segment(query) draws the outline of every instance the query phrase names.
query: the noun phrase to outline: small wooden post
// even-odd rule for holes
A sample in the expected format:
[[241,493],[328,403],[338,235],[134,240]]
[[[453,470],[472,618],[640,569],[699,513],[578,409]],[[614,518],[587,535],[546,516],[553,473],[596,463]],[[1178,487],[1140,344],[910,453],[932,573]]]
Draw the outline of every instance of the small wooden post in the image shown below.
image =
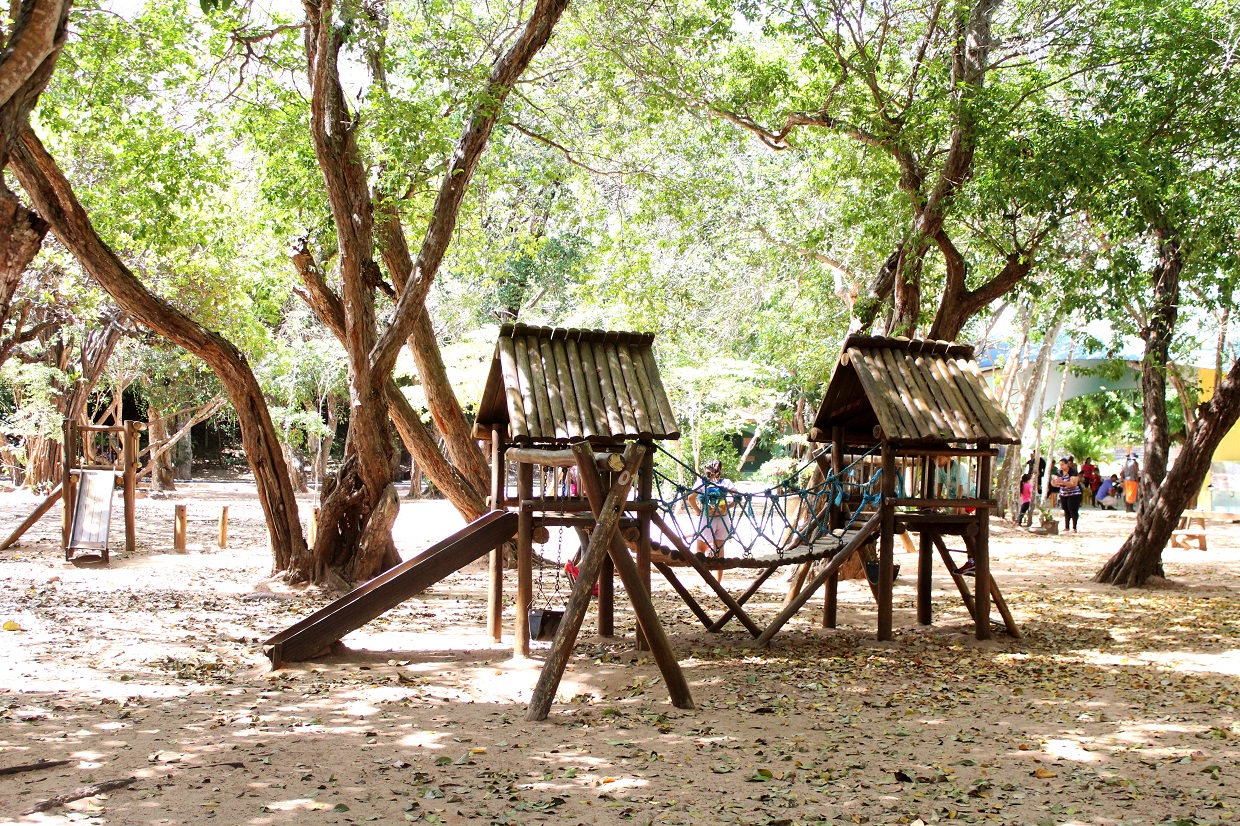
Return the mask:
[[[989,508],[979,506],[976,510],[978,529],[974,551],[975,598],[976,602],[975,621],[975,635],[978,640],[990,639],[991,575],[989,560]],[[980,456],[977,497],[988,501],[991,497],[991,455]],[[985,442],[979,444],[979,448],[989,448],[989,444]]]
[[224,505],[221,509],[218,526],[218,548],[221,550],[227,549],[228,543],[228,523],[229,505]]
[[533,577],[533,513],[529,508],[533,504],[534,470],[532,463],[520,462],[517,468],[518,496],[518,528],[517,541],[518,575],[514,637],[514,657],[528,657],[530,649],[529,611],[532,603]]
[[[502,641],[503,579],[503,545],[490,552],[489,561],[488,602],[487,610],[488,622],[488,633],[493,642],[498,643]],[[497,426],[491,429],[490,451],[491,457],[491,510],[505,510],[507,472],[504,449],[504,431]]]
[[125,551],[130,554],[136,550],[136,497],[139,466],[139,433],[143,426],[137,421],[124,421],[121,435],[123,466],[123,489],[125,540]]
[[598,584],[599,588],[597,600],[598,624],[598,632],[600,637],[610,638],[615,636],[614,621],[614,583],[615,567],[609,555],[602,563]]
[[175,507],[174,528],[174,537],[173,548],[175,552],[182,553],[186,552],[187,536],[187,505],[178,503]]
[[[838,623],[838,588],[839,578],[838,573],[833,573],[827,580],[824,596],[823,615],[823,628],[836,628]],[[831,432],[831,470],[834,476],[840,474],[844,468],[843,455],[843,428],[835,425]],[[829,523],[832,529],[838,529],[846,523],[841,508],[832,504]]]
[[882,513],[879,548],[879,581],[877,586],[878,616],[877,636],[879,641],[889,641],[893,639],[893,596],[895,507],[892,502],[895,492],[895,460],[890,442],[884,438],[881,444],[881,480],[882,502],[880,506]]
[[[639,520],[639,536],[637,556],[637,566],[644,587],[647,593],[651,593],[651,558],[652,550],[651,527],[651,513],[648,509],[640,511]],[[641,466],[637,501],[643,503],[652,501],[653,486],[654,454],[652,441],[643,440],[642,444],[646,451]],[[650,644],[639,624],[636,636],[636,649],[641,650],[650,650]]]
[[62,528],[62,549],[68,558],[68,548],[70,541],[72,523],[76,501],[75,478],[71,472],[76,465],[76,447],[74,443],[76,432],[76,428],[73,422],[66,418],[62,430],[62,499],[63,505]]
[[309,546],[312,550],[317,541],[318,520],[320,516],[321,508],[315,506],[311,511],[307,541]]
[[[930,625],[932,621],[932,582],[934,545],[930,534],[923,528],[919,535],[917,594],[917,622],[922,625]],[[922,485],[921,496],[925,499],[933,499],[934,477],[936,471],[936,462],[934,457],[929,456],[922,458]]]

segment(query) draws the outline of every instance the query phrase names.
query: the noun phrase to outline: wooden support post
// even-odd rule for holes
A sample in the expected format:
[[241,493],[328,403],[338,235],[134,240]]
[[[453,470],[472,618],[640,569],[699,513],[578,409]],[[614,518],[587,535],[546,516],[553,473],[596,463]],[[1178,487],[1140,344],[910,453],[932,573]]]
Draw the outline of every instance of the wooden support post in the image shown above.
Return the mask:
[[951,576],[971,617],[976,620],[976,611],[973,596],[968,587],[966,577],[960,573],[952,558],[941,535],[932,533],[931,538],[937,548],[946,568]]
[[[636,564],[644,587],[647,593],[651,593],[651,558],[652,550],[651,527],[651,511],[643,510],[639,516],[639,535]],[[653,489],[654,453],[652,442],[642,441],[645,453],[641,467],[638,491],[638,502],[651,502]],[[636,649],[641,650],[650,650],[650,644],[639,626],[636,638]]]
[[[487,611],[489,636],[495,644],[502,641],[502,632],[504,545],[490,551],[489,562],[488,601]],[[492,427],[491,432],[491,510],[505,510],[507,470],[504,449],[504,431],[499,427]]]
[[932,625],[932,576],[934,547],[929,533],[924,527],[919,534],[918,570],[917,579],[917,620],[920,625]]
[[652,519],[666,537],[680,552],[684,562],[695,569],[706,584],[714,591],[719,599],[746,628],[755,638],[761,634],[762,630],[748,615],[743,608],[685,543],[682,537],[657,514],[653,514]]
[[63,488],[61,482],[49,494],[22,523],[16,527],[0,546],[0,550],[4,550],[10,547],[31,527],[49,511],[54,504],[60,500]]
[[839,577],[838,572],[831,575],[828,580],[824,595],[822,626],[826,628],[836,628],[838,624],[838,587]]
[[517,467],[518,501],[523,504],[518,506],[517,560],[518,564],[518,576],[513,650],[516,657],[528,657],[530,649],[529,611],[532,603],[533,575],[533,512],[522,505],[533,499],[534,481],[533,465],[522,462]]
[[218,536],[217,545],[220,550],[225,550],[228,546],[228,525],[229,505],[222,506],[218,524]]
[[599,589],[597,601],[598,623],[598,632],[600,637],[610,638],[615,636],[614,617],[614,579],[615,571],[614,564],[609,556],[603,561],[598,582]]
[[[317,541],[317,536],[318,524],[321,511],[320,507],[314,507],[311,511],[308,529],[308,544],[312,549]],[[270,540],[269,542],[269,551],[270,549]]]
[[896,469],[893,452],[889,441],[883,440],[881,447],[881,480],[882,500],[880,511],[882,516],[879,545],[879,581],[877,585],[878,614],[877,635],[879,641],[890,641],[893,637],[893,592],[895,507],[894,502]]
[[61,485],[63,506],[62,527],[62,548],[68,560],[72,523],[76,501],[75,480],[72,472],[76,465],[76,425],[66,418],[62,430],[62,481]]
[[[753,580],[747,589],[736,601],[738,605],[744,606],[747,602],[761,587],[764,582],[775,573],[776,567],[769,567]],[[707,630],[713,632],[719,632],[736,614],[729,608],[721,617],[710,625]]]
[[174,528],[174,537],[173,546],[174,552],[182,553],[186,552],[187,540],[187,505],[178,503],[175,507]]
[[139,421],[124,421],[122,431],[123,491],[125,538],[125,549],[128,554],[136,551],[136,503],[137,481],[139,469],[139,433],[144,427]]
[[[838,589],[839,579],[838,572],[830,575],[827,581],[824,596],[822,624],[824,628],[836,628],[838,623]],[[831,460],[830,465],[832,474],[837,476],[843,471],[844,461],[843,427],[836,426],[831,429]],[[842,527],[845,523],[845,518],[840,506],[831,505],[829,524],[833,530]]]
[[754,647],[761,647],[767,645],[778,631],[795,615],[832,574],[836,572],[881,525],[882,515],[881,510],[871,516],[853,536],[830,560],[827,564],[792,603],[783,609],[754,642]]
[[[622,509],[645,449],[639,444],[630,444],[624,452],[625,468],[604,498],[601,481],[590,457],[583,459],[581,465],[582,485],[598,509],[596,513],[597,524],[580,564],[580,575],[574,586],[550,652],[532,694],[526,721],[540,721],[546,719],[590,603],[594,583],[600,571],[603,557],[610,552],[623,573],[623,563],[615,559],[615,546],[619,545],[619,552],[632,565],[627,548],[616,532]],[[672,663],[676,673],[671,675],[664,669],[664,679],[678,707],[692,707],[678,664],[673,658]],[[678,704],[675,678],[678,674],[684,689],[687,706]],[[574,448],[584,448],[583,453],[589,453],[588,443],[581,442]],[[641,598],[631,592],[636,609]],[[648,628],[648,635],[653,638],[659,636]],[[655,628],[662,629],[655,620]],[[639,623],[643,614],[639,610]]]
[[[919,534],[917,594],[917,609],[918,623],[922,625],[932,625],[932,586],[934,543],[930,534],[923,530]],[[921,497],[928,500],[934,497],[935,476],[937,472],[936,459],[932,456],[924,456],[920,462],[922,474]]]
[[663,563],[657,562],[654,565],[703,625],[710,630],[714,621],[704,610],[675,574],[671,567]]
[[[990,639],[991,575],[989,560],[989,518],[990,510],[986,508],[977,508],[976,515],[978,526],[978,533],[974,541],[974,563],[976,612],[975,617],[975,635],[978,640]],[[984,499],[990,499],[992,457],[984,454],[979,460],[978,497]],[[982,442],[979,447],[988,448],[989,444]]]
[[[690,709],[694,707],[689,688],[639,571],[622,537],[616,531],[611,531],[609,552],[636,615],[639,626],[650,646],[650,650],[659,668],[673,705],[682,709]],[[579,479],[598,521],[608,515],[601,478],[591,462],[588,443],[583,441],[574,445],[573,450],[579,457]],[[646,451],[641,444],[630,444],[625,451],[625,472],[632,472]],[[582,579],[587,578],[583,569]],[[617,479],[617,485],[624,480]]]

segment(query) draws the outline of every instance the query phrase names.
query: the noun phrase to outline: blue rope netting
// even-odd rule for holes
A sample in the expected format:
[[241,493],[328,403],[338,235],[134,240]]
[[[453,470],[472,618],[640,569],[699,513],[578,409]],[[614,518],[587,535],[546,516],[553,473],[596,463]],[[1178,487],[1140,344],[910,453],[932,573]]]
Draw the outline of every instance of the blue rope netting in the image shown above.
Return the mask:
[[[810,545],[829,536],[839,541],[859,519],[862,510],[877,507],[881,499],[880,485],[881,467],[867,480],[863,480],[864,462],[878,450],[877,446],[857,457],[850,464],[816,484],[803,487],[802,478],[830,448],[815,453],[801,466],[775,484],[760,491],[742,491],[714,486],[664,448],[656,446],[658,450],[686,471],[696,481],[691,488],[654,469],[654,491],[660,513],[669,526],[675,526],[690,545],[700,539],[713,547],[716,542],[716,529],[721,525],[726,529],[726,541],[739,545],[745,558],[753,558],[756,550],[779,557],[796,548]],[[838,529],[830,526],[830,505],[841,505],[854,495],[861,497],[846,524]],[[695,495],[706,516],[695,515],[689,506],[689,498]],[[896,474],[897,489],[903,488],[902,479]]]

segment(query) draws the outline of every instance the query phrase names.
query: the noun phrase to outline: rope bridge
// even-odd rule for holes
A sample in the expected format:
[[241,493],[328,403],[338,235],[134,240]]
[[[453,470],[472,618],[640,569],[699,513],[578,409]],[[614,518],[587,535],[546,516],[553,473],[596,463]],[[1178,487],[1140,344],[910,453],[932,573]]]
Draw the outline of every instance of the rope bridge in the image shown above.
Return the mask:
[[[698,482],[689,488],[655,468],[654,491],[662,523],[676,530],[689,546],[700,540],[712,548],[725,541],[741,550],[739,557],[732,552],[725,559],[705,560],[713,567],[770,567],[809,561],[831,554],[847,541],[847,534],[861,519],[861,511],[875,509],[881,500],[880,484],[881,467],[865,480],[866,462],[877,450],[875,446],[839,471],[827,474],[820,482],[806,485],[802,481],[808,469],[816,467],[819,459],[830,451],[829,447],[814,454],[800,467],[771,486],[759,491],[740,491],[711,483],[662,447],[656,448]],[[830,526],[832,505],[857,504],[843,526]],[[689,503],[694,496],[703,515],[695,515]],[[721,541],[716,530],[721,525],[727,536]]]

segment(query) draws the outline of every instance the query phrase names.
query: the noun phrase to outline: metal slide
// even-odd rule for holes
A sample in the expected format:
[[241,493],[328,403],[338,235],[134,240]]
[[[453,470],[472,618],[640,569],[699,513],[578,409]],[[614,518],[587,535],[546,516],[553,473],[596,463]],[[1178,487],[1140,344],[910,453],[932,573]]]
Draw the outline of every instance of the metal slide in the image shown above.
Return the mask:
[[284,662],[300,661],[324,652],[332,643],[491,551],[516,535],[518,519],[516,512],[492,511],[413,558],[383,573],[266,641],[264,647],[275,668]]
[[71,558],[75,551],[83,550],[98,551],[106,562],[108,555],[108,541],[113,495],[117,474],[113,471],[86,470],[80,472],[69,542],[66,548],[66,558]]

